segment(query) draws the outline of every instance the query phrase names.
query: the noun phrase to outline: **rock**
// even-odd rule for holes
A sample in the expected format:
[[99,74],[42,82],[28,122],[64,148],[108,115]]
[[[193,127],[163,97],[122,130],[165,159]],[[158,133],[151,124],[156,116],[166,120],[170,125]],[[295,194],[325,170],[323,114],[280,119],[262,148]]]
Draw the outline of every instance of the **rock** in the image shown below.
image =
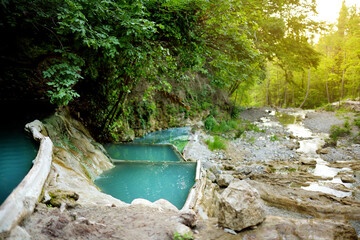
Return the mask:
[[343,183],[354,183],[355,181],[355,180],[352,176],[344,175],[346,176],[341,176],[341,179]]
[[221,173],[220,167],[221,168],[219,165],[221,164],[215,164],[211,166],[210,171],[211,171],[215,174]]
[[241,230],[251,226],[254,226],[264,221],[265,217],[265,211],[264,207],[261,202],[259,194],[256,189],[250,186],[246,181],[235,179],[231,183],[224,191],[221,195],[219,201],[219,215],[218,220],[220,225],[224,227],[232,229],[236,231],[241,231]]
[[16,226],[11,232],[10,236],[6,239],[11,240],[30,240],[31,238],[31,237],[26,230],[19,226]]
[[304,165],[316,165],[316,163],[317,163],[315,159],[309,158],[301,158],[300,161],[301,164]]
[[139,205],[148,206],[153,205],[151,204],[153,203],[148,200],[140,198],[136,199],[134,199],[131,203],[131,205]]
[[235,167],[233,165],[229,164],[223,164],[224,170],[235,170]]
[[179,233],[181,235],[186,235],[184,234],[188,235],[191,234],[191,229],[188,227],[180,223],[175,227],[175,232]]
[[257,229],[249,231],[243,233],[239,239],[268,240],[273,239],[339,239],[351,239],[355,240],[358,239],[356,233],[355,229],[350,225],[344,222],[336,222],[332,220],[312,219],[301,219],[285,218],[273,216],[269,216]]
[[207,177],[211,182],[215,182],[216,181],[216,177],[212,172],[208,171]]
[[319,154],[327,154],[331,151],[327,148],[324,148],[316,150],[316,153]]
[[218,216],[219,206],[218,207],[219,202],[220,194],[218,193],[219,187],[217,184],[213,183],[208,179],[207,178],[205,186],[200,196],[201,196],[200,200],[197,203],[196,209],[198,210],[199,216],[205,219]]
[[189,209],[187,209],[179,211],[179,214],[180,222],[185,225],[191,228],[195,227],[196,225],[197,218],[196,214],[193,210]]
[[232,175],[228,174],[220,174],[217,180],[218,185],[221,187],[225,187],[229,186],[230,182],[235,178]]
[[233,235],[237,235],[237,234],[234,230],[226,228],[224,228],[224,232],[229,233]]
[[[58,207],[60,208],[61,206],[74,207],[77,205],[76,202],[79,198],[79,196],[76,192],[63,190],[57,190],[52,192],[52,191],[46,192],[43,202],[46,203],[50,204],[54,207]],[[50,196],[50,200],[49,198]]]
[[164,199],[160,199],[156,201],[153,204],[160,207],[160,208],[169,210],[174,211],[178,211],[177,207],[173,205],[173,204],[168,201]]

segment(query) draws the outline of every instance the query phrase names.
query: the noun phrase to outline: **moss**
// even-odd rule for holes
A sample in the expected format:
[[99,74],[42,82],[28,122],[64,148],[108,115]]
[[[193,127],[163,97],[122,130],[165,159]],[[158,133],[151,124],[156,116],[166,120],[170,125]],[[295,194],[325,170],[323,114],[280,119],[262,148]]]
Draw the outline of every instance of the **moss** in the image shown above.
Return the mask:
[[83,163],[80,163],[81,169],[82,167],[83,172],[88,179],[91,180],[92,180],[92,177],[89,170],[87,168]]
[[54,192],[48,192],[49,195],[51,199],[46,204],[51,207],[60,207],[62,203],[66,203],[68,206],[71,205],[75,205],[75,202],[79,199],[79,195],[76,193],[72,191],[57,190]]

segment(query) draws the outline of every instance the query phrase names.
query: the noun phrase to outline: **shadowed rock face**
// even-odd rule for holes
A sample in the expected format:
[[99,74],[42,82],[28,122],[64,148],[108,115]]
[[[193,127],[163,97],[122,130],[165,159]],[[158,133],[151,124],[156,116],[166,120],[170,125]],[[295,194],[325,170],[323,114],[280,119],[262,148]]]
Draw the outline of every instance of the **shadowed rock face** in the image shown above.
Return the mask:
[[[51,170],[43,191],[46,196],[46,192],[52,198],[47,200],[45,195],[41,200],[45,203],[54,203],[54,206],[59,206],[63,203],[68,207],[72,207],[78,204],[83,205],[90,205],[95,204],[106,205],[110,205],[114,204],[118,206],[126,204],[110,196],[100,192],[93,182],[94,179],[105,170],[112,168],[113,166],[101,145],[95,142],[84,126],[78,121],[72,118],[67,110],[63,109],[62,111],[45,120],[45,127],[49,136],[54,143],[54,149],[53,160]],[[72,192],[77,195],[76,199],[62,196],[65,194],[58,194]]]
[[246,181],[236,179],[231,182],[227,189],[224,190],[220,197],[219,204],[219,222],[221,226],[235,230],[240,231],[248,227],[256,225],[264,221],[265,217],[265,211],[264,207],[261,202],[259,194],[256,189],[250,186]]

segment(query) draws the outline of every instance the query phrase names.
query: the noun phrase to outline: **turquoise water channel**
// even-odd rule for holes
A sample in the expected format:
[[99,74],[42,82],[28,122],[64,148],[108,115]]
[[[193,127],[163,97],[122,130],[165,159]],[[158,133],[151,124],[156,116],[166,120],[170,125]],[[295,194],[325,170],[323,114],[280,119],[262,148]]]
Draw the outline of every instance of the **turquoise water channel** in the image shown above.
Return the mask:
[[187,143],[188,143],[188,139],[189,133],[191,129],[190,127],[180,127],[178,128],[173,128],[154,132],[150,133],[145,136],[141,138],[136,139],[133,141],[134,143],[155,144],[164,144],[168,143],[172,144],[177,147],[178,151],[181,152],[184,148]]
[[6,128],[1,126],[0,131],[0,190],[0,205],[12,191],[22,180],[26,175],[30,169],[32,165],[32,161],[35,157],[37,153],[37,147],[35,143],[23,132],[23,126],[12,126],[7,125]]
[[0,119],[0,204],[2,204],[8,196],[18,185],[22,181],[33,165],[32,161],[35,159],[39,145],[37,142],[33,141],[31,136],[24,131],[25,124],[37,119],[42,119],[52,113],[53,107],[47,104],[36,102],[29,100],[25,100],[23,101],[5,101],[0,102],[2,109],[3,115]]
[[135,198],[143,198],[152,202],[161,199],[166,199],[179,209],[181,209],[185,202],[190,189],[194,184],[196,164],[195,162],[123,162],[121,163],[116,163],[114,168],[101,175],[96,179],[95,184],[104,192],[127,203],[131,203]]
[[104,192],[127,203],[131,203],[135,198],[142,198],[153,202],[159,199],[166,199],[179,209],[181,209],[185,202],[191,187],[195,184],[196,162],[184,162],[181,156],[172,145],[159,143],[180,143],[184,146],[189,134],[190,128],[176,128],[152,133],[129,144],[106,144],[105,148],[113,160],[115,165],[113,169],[107,171],[102,174],[95,180],[95,184]]
[[104,146],[107,152],[108,152],[112,159],[118,160],[139,161],[179,161],[179,157],[176,153],[171,145],[161,145],[139,144],[135,144],[129,143],[131,144],[108,144]]

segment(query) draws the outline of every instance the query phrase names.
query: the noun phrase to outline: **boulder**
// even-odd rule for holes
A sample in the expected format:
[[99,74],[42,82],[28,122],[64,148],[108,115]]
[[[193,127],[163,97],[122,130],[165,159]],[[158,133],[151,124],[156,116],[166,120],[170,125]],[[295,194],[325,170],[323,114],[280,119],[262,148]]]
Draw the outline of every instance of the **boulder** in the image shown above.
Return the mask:
[[230,184],[223,192],[220,197],[219,202],[219,214],[218,218],[219,224],[223,227],[229,228],[238,231],[249,227],[254,226],[263,222],[266,216],[264,207],[260,199],[260,196],[256,189],[250,186],[246,181],[242,180],[234,179]]
[[230,183],[234,178],[232,175],[228,174],[220,174],[218,178],[217,182],[220,187],[228,187]]
[[131,203],[131,205],[138,205],[147,206],[151,206],[152,204],[153,203],[148,200],[140,198],[136,198],[138,199],[134,199]]
[[161,208],[159,209],[166,209],[170,211],[173,211],[178,212],[178,211],[177,207],[173,205],[173,204],[168,201],[164,199],[160,199],[156,201],[152,204],[159,207]]
[[189,209],[179,210],[179,218],[181,223],[191,228],[195,227],[196,225],[197,218],[196,214],[193,210]]

